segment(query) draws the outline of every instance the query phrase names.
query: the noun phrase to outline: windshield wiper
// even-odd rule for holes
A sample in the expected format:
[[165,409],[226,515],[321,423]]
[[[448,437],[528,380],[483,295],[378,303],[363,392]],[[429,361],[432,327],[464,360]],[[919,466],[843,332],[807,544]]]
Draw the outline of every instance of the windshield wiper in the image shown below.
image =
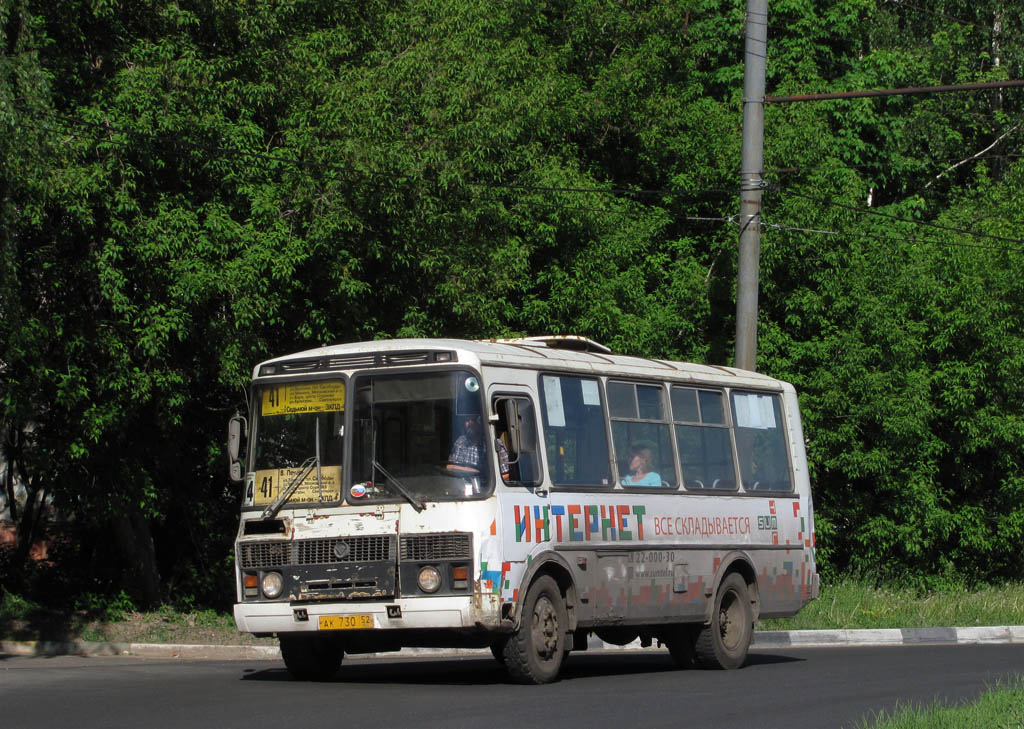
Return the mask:
[[408,489],[394,476],[387,471],[376,459],[372,459],[371,462],[374,469],[379,470],[394,487],[413,507],[418,512],[422,511],[426,508],[423,503],[414,497]]
[[288,484],[275,502],[264,510],[261,519],[267,519],[273,517],[305,479],[315,465],[318,490],[318,499],[322,501],[322,485],[319,426],[320,422],[318,417],[315,423],[315,451],[314,455],[305,460],[299,467],[299,471]]
[[261,517],[263,519],[268,519],[273,517],[290,497],[311,471],[316,467],[319,475],[319,461],[318,454],[310,457],[300,465],[298,473],[293,477],[276,501],[265,509]]

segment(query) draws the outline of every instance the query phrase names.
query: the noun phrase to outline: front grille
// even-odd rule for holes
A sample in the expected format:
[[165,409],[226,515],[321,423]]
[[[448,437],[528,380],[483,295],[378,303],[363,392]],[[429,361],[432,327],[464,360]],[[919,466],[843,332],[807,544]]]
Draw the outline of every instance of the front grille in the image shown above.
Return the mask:
[[308,540],[296,542],[297,564],[315,564],[386,561],[391,559],[391,539],[388,535],[356,537],[340,539],[336,538]]
[[403,560],[417,561],[438,560],[471,559],[472,555],[471,535],[467,533],[445,533],[441,534],[406,536],[401,537],[401,556]]
[[298,565],[379,562],[393,559],[392,537],[387,535],[375,535],[356,537],[299,540],[292,542],[273,541],[269,542],[245,542],[240,544],[238,550],[238,562],[242,569],[257,569]]
[[288,566],[292,563],[292,556],[291,543],[278,541],[274,542],[252,542],[239,544],[238,560],[242,568],[251,569]]

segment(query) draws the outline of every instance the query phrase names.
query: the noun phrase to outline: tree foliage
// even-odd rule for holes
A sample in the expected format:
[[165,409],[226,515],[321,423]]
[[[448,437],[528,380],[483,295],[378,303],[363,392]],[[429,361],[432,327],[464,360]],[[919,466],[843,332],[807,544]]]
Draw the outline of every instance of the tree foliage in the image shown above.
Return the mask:
[[[499,336],[561,331],[589,335],[623,352],[728,364],[732,347],[737,192],[742,94],[743,4],[734,0],[462,1],[109,2],[0,0],[5,47],[0,64],[0,297],[0,390],[8,476],[32,488],[21,544],[36,538],[39,509],[50,503],[77,534],[65,559],[87,566],[63,592],[129,589],[140,604],[178,595],[213,603],[230,600],[230,548],[238,496],[224,482],[220,444],[225,417],[243,405],[248,369],[261,358],[318,344],[398,336]],[[975,582],[1022,577],[1021,360],[1020,182],[1020,90],[768,105],[765,144],[768,180],[761,276],[760,369],[795,382],[802,394],[825,566],[936,581]],[[1020,9],[1002,0],[943,0],[926,8],[873,0],[782,0],[769,4],[769,94],[989,81],[1024,76]]]

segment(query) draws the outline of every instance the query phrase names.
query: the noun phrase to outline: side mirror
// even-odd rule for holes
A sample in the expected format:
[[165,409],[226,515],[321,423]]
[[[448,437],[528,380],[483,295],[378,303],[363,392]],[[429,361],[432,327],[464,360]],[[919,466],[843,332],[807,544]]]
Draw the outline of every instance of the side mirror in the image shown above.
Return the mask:
[[236,414],[229,420],[228,427],[228,439],[229,475],[231,481],[237,483],[243,481],[242,465],[239,457],[243,435],[247,433],[247,424],[244,417]]

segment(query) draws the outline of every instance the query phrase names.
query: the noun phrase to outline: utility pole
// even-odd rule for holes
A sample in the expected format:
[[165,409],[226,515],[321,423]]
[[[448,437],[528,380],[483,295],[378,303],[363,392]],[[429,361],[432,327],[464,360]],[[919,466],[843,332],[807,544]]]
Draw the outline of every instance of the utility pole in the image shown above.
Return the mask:
[[[769,96],[765,94],[768,0],[747,0],[745,27],[745,60],[743,110],[742,154],[740,180],[740,197],[735,356],[735,367],[756,372],[756,359],[761,213],[763,181],[764,110],[765,103],[775,103],[969,91],[1024,86],[1024,79],[966,84],[824,93],[789,96]],[[1006,131],[990,148],[1007,136]]]
[[763,157],[765,86],[767,46],[767,0],[747,0],[746,25],[742,152],[740,183],[740,194],[738,270],[735,357],[735,367],[751,371],[756,371],[756,351]]

